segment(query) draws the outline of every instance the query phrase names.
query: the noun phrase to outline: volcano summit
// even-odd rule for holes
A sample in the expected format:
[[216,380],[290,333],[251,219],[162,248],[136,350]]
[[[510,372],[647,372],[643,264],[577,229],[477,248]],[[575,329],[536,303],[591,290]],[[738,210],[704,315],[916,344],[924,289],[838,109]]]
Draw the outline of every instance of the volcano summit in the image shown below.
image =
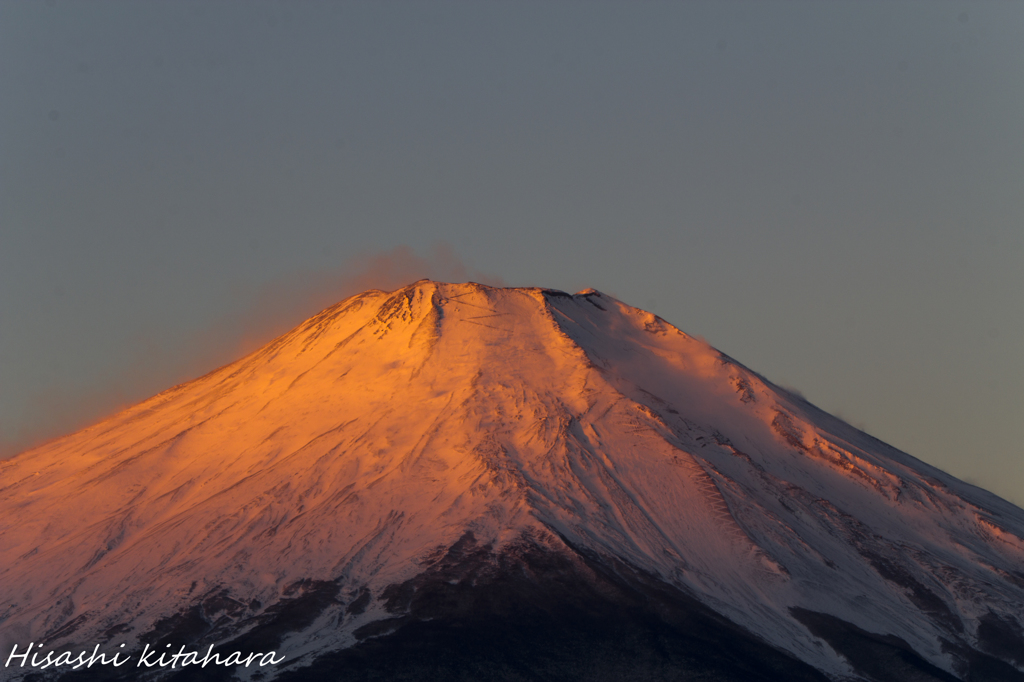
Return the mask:
[[[385,680],[1024,680],[1024,511],[869,437],[653,315],[592,290],[577,293],[421,281],[395,292],[369,291],[335,304],[248,357],[155,396],[89,428],[0,462],[0,653],[42,642],[46,651],[104,647],[275,652],[286,659],[273,667],[155,669],[146,674],[178,679]],[[138,669],[98,668],[68,674],[65,668],[42,673],[101,679],[138,679]],[[0,673],[13,680],[30,672],[11,665]]]

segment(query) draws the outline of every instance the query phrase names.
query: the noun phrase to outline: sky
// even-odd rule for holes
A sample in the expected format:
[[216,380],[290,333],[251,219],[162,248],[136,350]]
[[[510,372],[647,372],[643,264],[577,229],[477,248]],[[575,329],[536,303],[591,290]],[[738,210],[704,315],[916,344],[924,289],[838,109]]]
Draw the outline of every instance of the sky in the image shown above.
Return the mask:
[[333,302],[366,288],[396,288],[420,278],[577,290],[593,287],[652,312],[863,430],[950,473],[1024,506],[1024,40],[1024,2],[387,2],[20,2],[0,1],[0,456],[10,456],[235,359]]

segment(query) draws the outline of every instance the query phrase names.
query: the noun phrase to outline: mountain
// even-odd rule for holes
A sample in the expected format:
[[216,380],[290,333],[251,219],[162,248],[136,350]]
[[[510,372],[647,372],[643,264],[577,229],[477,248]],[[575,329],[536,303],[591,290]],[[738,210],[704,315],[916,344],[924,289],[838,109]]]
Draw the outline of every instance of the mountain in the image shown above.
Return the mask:
[[[1024,680],[1024,511],[852,428],[657,317],[592,289],[573,295],[553,290],[423,282],[392,292],[369,291],[336,304],[240,361],[155,396],[89,428],[0,462],[0,653],[37,642],[39,650],[168,648],[277,653],[286,657],[278,666],[142,669],[147,675],[174,679],[381,680]],[[65,675],[73,679],[141,679],[134,663],[126,668],[102,666]],[[1,669],[9,678],[67,672],[11,667]]]

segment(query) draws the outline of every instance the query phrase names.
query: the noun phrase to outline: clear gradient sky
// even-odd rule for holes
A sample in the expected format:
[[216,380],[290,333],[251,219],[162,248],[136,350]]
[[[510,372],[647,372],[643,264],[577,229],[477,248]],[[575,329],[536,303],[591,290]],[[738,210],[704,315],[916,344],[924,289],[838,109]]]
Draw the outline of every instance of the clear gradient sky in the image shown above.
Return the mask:
[[73,2],[0,2],[0,446],[7,455],[213,368],[362,286],[394,287],[422,277],[578,290],[590,286],[644,307],[871,434],[1020,505],[1024,498],[1024,2],[467,2],[463,3]]

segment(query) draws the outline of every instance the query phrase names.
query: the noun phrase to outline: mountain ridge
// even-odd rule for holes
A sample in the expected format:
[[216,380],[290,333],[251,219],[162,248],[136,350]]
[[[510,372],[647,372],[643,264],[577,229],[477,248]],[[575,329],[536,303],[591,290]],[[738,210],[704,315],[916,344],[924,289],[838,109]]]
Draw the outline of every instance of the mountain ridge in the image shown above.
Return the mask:
[[0,617],[0,645],[45,636],[49,645],[103,636],[133,643],[191,621],[203,641],[232,641],[273,621],[295,599],[318,599],[323,611],[278,639],[296,664],[314,665],[330,652],[353,651],[390,636],[373,624],[396,619],[394,586],[413,584],[467,536],[499,558],[526,538],[535,551],[584,557],[583,583],[606,585],[595,575],[637,571],[692,599],[765,645],[832,678],[879,679],[831,633],[917,656],[914,670],[969,676],[973,666],[994,665],[1002,675],[1021,675],[1020,614],[1024,596],[1024,512],[847,426],[658,317],[590,289],[575,295],[544,289],[511,289],[421,281],[394,292],[367,291],[330,307],[243,359],[152,397],[94,426],[7,460],[0,473],[0,549],[16,563],[0,568],[0,594],[11,606]]

